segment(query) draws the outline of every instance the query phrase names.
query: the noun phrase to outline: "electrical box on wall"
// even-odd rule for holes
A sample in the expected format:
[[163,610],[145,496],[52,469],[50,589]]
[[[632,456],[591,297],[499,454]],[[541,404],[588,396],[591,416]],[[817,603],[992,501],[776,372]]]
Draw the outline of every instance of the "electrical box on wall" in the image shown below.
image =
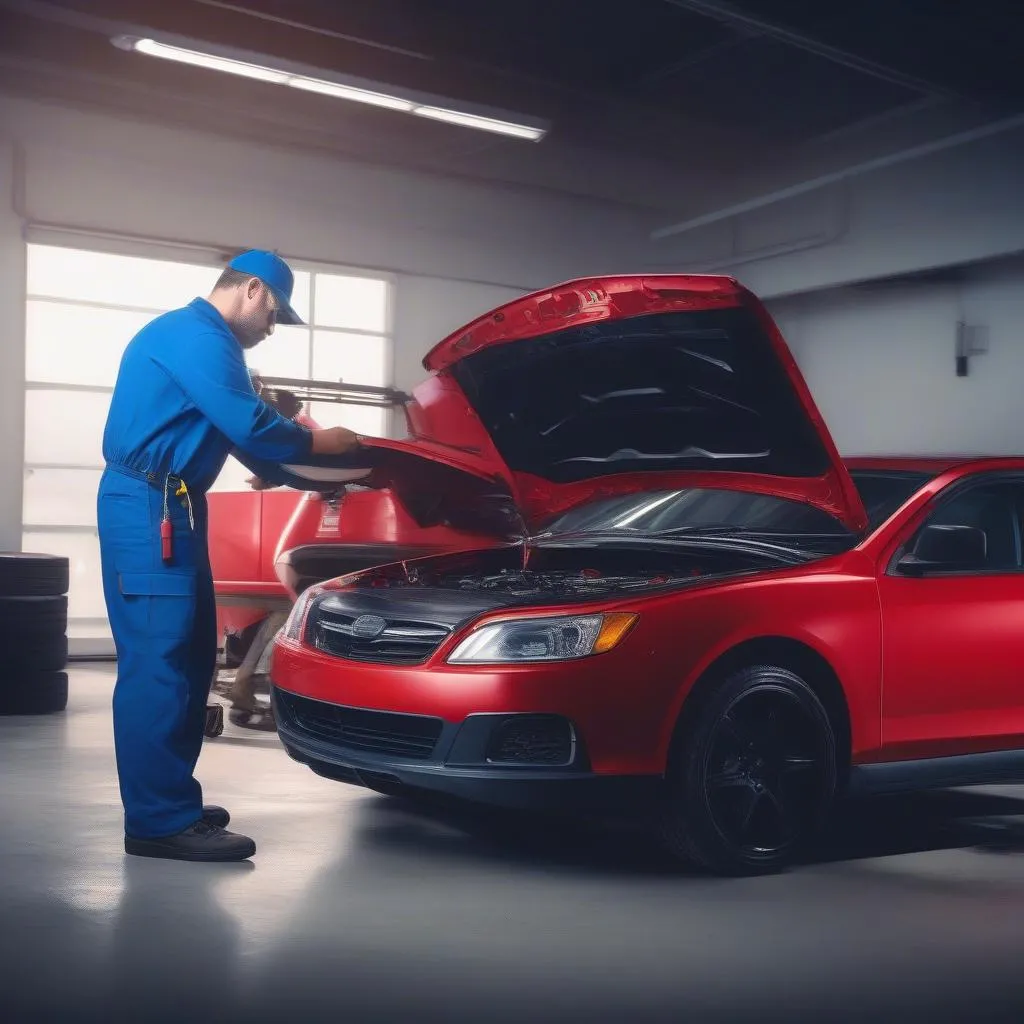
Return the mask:
[[956,372],[957,376],[967,376],[969,368],[969,358],[974,355],[978,355],[986,353],[989,347],[989,334],[987,325],[968,324],[964,321],[959,321],[957,325],[955,357]]

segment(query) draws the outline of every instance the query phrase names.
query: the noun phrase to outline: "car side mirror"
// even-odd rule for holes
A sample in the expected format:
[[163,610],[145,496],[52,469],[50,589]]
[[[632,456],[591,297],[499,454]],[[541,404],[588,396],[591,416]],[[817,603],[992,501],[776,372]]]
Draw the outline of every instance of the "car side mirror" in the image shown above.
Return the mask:
[[898,568],[906,573],[921,575],[928,572],[978,569],[984,566],[987,553],[987,538],[984,530],[964,525],[929,525],[922,530],[912,550],[903,556],[898,563]]

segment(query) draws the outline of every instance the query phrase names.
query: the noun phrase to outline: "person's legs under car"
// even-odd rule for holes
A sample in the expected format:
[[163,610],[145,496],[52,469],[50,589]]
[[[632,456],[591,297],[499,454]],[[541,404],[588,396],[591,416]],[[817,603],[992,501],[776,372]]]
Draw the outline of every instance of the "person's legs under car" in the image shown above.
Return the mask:
[[256,684],[265,673],[271,645],[275,636],[287,620],[288,611],[277,611],[269,614],[262,622],[252,643],[236,673],[230,693],[231,707],[229,718],[232,723],[244,728],[265,731],[276,731],[276,725],[271,706],[256,699]]

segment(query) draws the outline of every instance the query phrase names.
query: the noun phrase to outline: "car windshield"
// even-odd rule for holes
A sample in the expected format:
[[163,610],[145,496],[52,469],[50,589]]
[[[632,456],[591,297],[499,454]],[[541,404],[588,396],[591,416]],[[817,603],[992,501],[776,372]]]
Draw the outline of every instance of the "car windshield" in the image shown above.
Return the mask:
[[560,517],[549,526],[547,532],[553,534],[619,531],[652,534],[716,528],[789,534],[809,533],[848,538],[851,534],[834,517],[803,503],[761,494],[719,489],[688,488],[684,489],[651,491],[595,501],[574,509]]
[[[637,535],[732,534],[830,550],[853,544],[858,538],[830,514],[803,503],[769,495],[720,489],[688,488],[652,491],[594,501],[567,512],[548,525],[542,536],[561,536],[580,533]],[[928,479],[928,474],[876,471],[852,474],[869,515],[868,531],[874,530]]]

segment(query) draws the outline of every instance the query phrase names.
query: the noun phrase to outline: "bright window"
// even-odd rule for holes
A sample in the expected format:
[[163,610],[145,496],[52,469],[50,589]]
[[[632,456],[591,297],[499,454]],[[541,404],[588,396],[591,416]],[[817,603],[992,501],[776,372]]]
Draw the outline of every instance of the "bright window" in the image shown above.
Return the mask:
[[379,279],[322,274],[316,274],[315,282],[314,322],[316,326],[329,327],[384,334],[386,330],[387,314],[387,282]]

